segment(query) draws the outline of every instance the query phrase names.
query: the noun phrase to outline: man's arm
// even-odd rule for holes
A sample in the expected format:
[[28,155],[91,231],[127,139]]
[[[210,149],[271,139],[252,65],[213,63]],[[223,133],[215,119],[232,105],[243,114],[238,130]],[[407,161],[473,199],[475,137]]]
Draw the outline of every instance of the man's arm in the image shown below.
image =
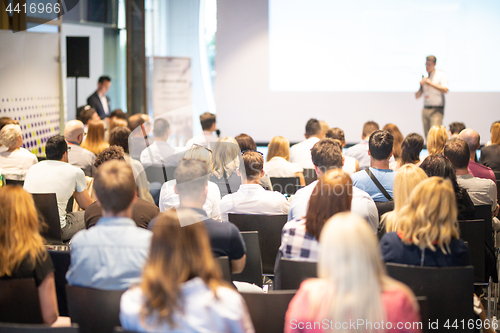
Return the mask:
[[233,274],[237,274],[242,272],[245,266],[246,262],[246,255],[243,255],[240,259],[232,260],[231,261],[231,269]]
[[81,192],[75,191],[74,191],[73,195],[80,207],[85,210],[93,201],[89,194],[88,195],[88,191],[86,189]]
[[426,82],[425,83],[436,89],[442,93],[444,93],[443,94],[448,92],[448,88],[434,83],[429,79],[425,79]]

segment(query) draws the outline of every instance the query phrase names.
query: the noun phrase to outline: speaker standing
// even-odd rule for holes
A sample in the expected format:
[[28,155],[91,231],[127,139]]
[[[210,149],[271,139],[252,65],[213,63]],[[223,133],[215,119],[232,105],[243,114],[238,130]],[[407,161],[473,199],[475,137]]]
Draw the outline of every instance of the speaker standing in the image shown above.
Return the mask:
[[100,118],[103,119],[109,115],[110,109],[110,99],[106,95],[111,85],[111,78],[107,76],[101,76],[98,81],[98,87],[96,91],[92,95],[87,98],[87,104],[94,108],[97,112]]

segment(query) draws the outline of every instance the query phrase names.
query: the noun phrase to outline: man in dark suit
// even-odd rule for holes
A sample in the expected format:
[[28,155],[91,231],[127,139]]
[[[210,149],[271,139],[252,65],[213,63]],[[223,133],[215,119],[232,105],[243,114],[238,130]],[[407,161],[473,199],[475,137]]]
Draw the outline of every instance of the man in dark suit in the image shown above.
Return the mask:
[[106,95],[111,85],[111,78],[107,76],[101,76],[98,81],[98,86],[97,91],[92,94],[87,100],[87,104],[96,110],[100,118],[103,119],[110,113],[110,99]]

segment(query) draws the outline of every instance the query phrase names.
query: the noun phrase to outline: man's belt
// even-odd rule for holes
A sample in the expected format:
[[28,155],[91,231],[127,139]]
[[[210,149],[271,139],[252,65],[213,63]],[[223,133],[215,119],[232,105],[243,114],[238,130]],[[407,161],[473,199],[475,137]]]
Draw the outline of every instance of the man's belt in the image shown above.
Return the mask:
[[444,108],[444,106],[424,106],[425,109],[438,108]]

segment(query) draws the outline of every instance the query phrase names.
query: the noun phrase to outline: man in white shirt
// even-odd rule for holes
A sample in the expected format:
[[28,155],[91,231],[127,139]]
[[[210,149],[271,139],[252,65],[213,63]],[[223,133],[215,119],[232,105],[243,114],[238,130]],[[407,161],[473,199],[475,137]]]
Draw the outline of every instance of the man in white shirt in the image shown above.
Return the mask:
[[216,115],[209,112],[204,112],[200,117],[200,121],[203,133],[194,137],[187,141],[186,148],[191,148],[193,144],[200,145],[209,148],[216,142],[218,141],[218,137],[213,135],[213,132],[216,131]]
[[431,55],[426,58],[426,70],[428,74],[422,76],[422,80],[420,82],[420,89],[416,92],[415,96],[418,100],[423,94],[424,98],[424,107],[422,113],[422,118],[425,138],[427,139],[427,135],[431,126],[441,126],[443,118],[445,101],[444,94],[448,92],[448,78],[445,73],[435,68],[436,64],[436,56]]
[[259,183],[261,178],[264,174],[263,166],[264,162],[262,154],[254,151],[247,151],[242,154],[245,170],[237,170],[242,180],[242,184],[237,192],[225,196],[221,199],[220,208],[223,222],[228,222],[228,213],[243,214],[251,214],[274,215],[287,214],[289,210],[289,204],[285,197],[280,192],[266,191]]
[[106,95],[109,90],[111,86],[111,78],[107,76],[101,76],[98,81],[98,87],[95,93],[88,97],[87,104],[94,108],[97,112],[100,118],[103,119],[109,115],[110,111],[110,100]]
[[320,122],[316,119],[312,118],[307,122],[306,127],[306,131],[304,135],[306,139],[303,141],[294,145],[290,149],[290,162],[299,164],[302,168],[307,169],[313,169],[314,167],[311,158],[311,149],[318,141],[324,137],[324,134],[321,128]]
[[176,150],[168,145],[167,142],[170,133],[168,120],[161,118],[159,118],[155,120],[153,128],[154,142],[148,147],[143,150],[140,155],[140,160],[144,167],[151,165],[177,166],[181,157],[176,154]]
[[358,169],[361,170],[367,169],[370,165],[370,157],[368,153],[369,146],[368,144],[368,140],[371,134],[379,129],[379,124],[373,121],[367,121],[363,126],[362,137],[361,135],[362,141],[355,145],[345,150],[345,155],[355,158],[358,162]]
[[[328,170],[335,168],[342,168],[344,162],[341,149],[338,143],[332,139],[326,138],[318,142],[311,151],[312,159],[318,178],[322,177]],[[353,192],[351,206],[351,211],[365,219],[376,234],[379,223],[378,211],[376,206],[369,194],[353,186]],[[309,185],[297,191],[292,198],[288,215],[288,221],[293,220],[305,216],[310,198],[318,182],[317,180]]]
[[24,189],[30,193],[55,193],[57,201],[61,227],[62,241],[68,241],[78,231],[85,228],[84,217],[84,211],[73,212],[66,214],[67,203],[72,195],[83,210],[85,209],[93,202],[86,188],[86,181],[84,173],[81,169],[73,166],[68,163],[68,146],[63,136],[57,135],[52,137],[47,141],[45,149],[47,160],[40,162],[29,169],[27,173],[24,185]]
[[80,168],[84,171],[85,175],[91,177],[93,176],[95,157],[96,157],[93,153],[86,149],[81,147],[80,144],[82,143],[84,136],[84,124],[79,120],[72,120],[66,123],[64,132],[66,141],[68,144],[68,162],[69,164]]

